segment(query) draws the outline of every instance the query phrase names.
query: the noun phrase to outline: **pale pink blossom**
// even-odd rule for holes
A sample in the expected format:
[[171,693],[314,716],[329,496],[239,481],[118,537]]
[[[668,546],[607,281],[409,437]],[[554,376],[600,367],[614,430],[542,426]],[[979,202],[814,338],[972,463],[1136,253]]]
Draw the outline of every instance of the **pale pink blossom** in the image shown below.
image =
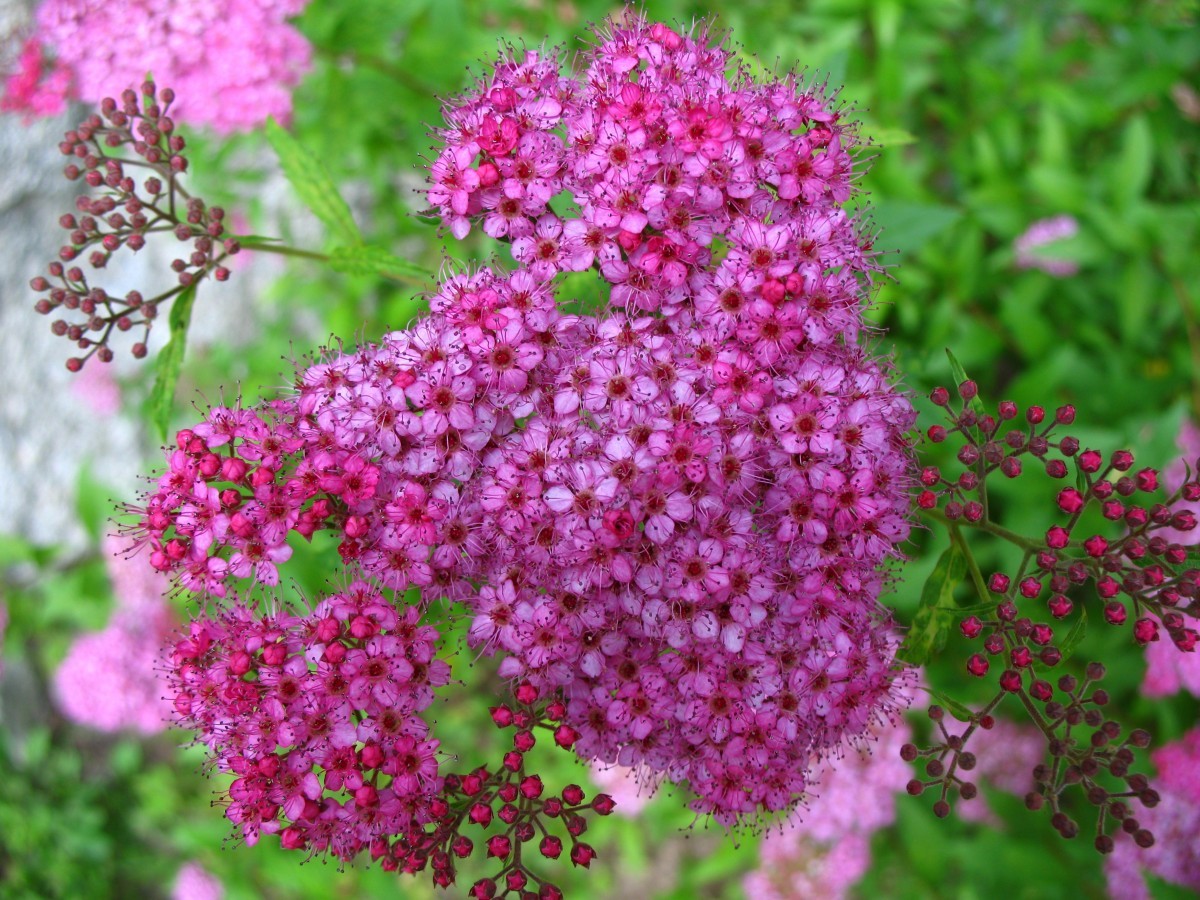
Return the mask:
[[1035,268],[1057,277],[1068,277],[1077,273],[1079,265],[1073,261],[1055,257],[1045,252],[1039,252],[1039,248],[1074,237],[1078,232],[1078,221],[1068,214],[1034,221],[1014,242],[1017,268],[1026,269]]

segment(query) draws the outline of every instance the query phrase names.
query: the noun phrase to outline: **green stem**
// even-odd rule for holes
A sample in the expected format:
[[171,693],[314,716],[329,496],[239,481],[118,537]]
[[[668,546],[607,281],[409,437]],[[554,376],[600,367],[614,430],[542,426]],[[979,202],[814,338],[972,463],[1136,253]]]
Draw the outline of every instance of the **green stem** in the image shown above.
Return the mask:
[[948,523],[951,540],[957,543],[967,562],[970,573],[981,602],[988,603],[991,599],[977,562],[957,524],[953,523]]
[[[249,237],[237,237],[236,239],[243,248],[257,252],[266,252],[284,256],[308,259],[329,264],[331,257],[326,254],[294,247],[267,240]],[[421,288],[429,287],[426,282],[415,277],[400,273],[386,272],[378,273],[389,281]]]
[[964,519],[956,520],[949,520],[942,511],[935,509],[925,510],[924,513],[948,528],[963,526],[977,529],[1001,538],[1029,552],[1035,553],[1042,548],[1040,544],[985,519],[973,523]]

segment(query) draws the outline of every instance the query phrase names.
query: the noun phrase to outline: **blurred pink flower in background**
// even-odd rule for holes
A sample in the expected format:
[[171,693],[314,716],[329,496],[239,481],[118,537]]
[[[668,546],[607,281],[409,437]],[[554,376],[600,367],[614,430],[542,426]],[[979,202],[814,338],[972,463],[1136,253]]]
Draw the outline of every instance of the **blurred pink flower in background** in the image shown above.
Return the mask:
[[1014,241],[1015,261],[1018,268],[1026,269],[1035,268],[1057,277],[1067,277],[1077,273],[1079,267],[1075,262],[1035,253],[1036,249],[1057,241],[1073,237],[1078,233],[1078,221],[1073,217],[1066,214],[1035,221]]
[[612,797],[616,804],[615,813],[632,818],[637,817],[653,797],[654,788],[649,780],[653,773],[649,770],[643,770],[617,765],[609,765],[593,760],[590,765],[590,772],[593,783],[603,792]]
[[1181,652],[1170,640],[1161,639],[1148,644],[1146,650],[1147,669],[1140,689],[1146,697],[1165,697],[1183,690],[1200,697],[1200,652]]
[[60,63],[49,59],[42,44],[34,37],[26,41],[16,62],[16,69],[5,81],[4,94],[0,99],[0,112],[23,112],[27,118],[58,115],[65,110],[67,98],[72,88],[72,72]]
[[121,392],[111,366],[98,366],[94,365],[83,368],[70,382],[69,389],[73,396],[78,400],[91,412],[101,417],[113,416],[120,411]]
[[1152,896],[1142,873],[1147,871],[1173,884],[1200,890],[1200,843],[1196,840],[1200,831],[1200,728],[1195,728],[1178,741],[1164,746],[1150,755],[1159,773],[1153,784],[1161,799],[1156,807],[1139,810],[1138,819],[1142,827],[1150,830],[1155,835],[1155,843],[1147,849],[1140,849],[1128,835],[1118,829],[1114,852],[1106,859],[1105,869],[1110,895],[1115,900],[1149,900]]
[[196,862],[188,862],[178,871],[170,896],[171,900],[221,900],[225,893],[222,882]]
[[801,807],[788,818],[780,829],[770,830],[762,842],[760,867],[744,879],[745,895],[760,900],[786,900],[790,898],[820,898],[828,900],[844,897],[851,886],[863,876],[870,864],[870,834],[894,822],[896,794],[902,792],[913,770],[899,758],[900,747],[911,739],[911,730],[905,721],[872,726],[876,741],[860,748],[847,749],[840,758],[828,758],[813,770],[809,783],[810,809]]
[[306,39],[284,19],[301,13],[308,0],[131,0],[115,5],[105,0],[44,0],[35,12],[35,32],[6,91],[3,107],[38,115],[60,112],[67,97],[96,102],[108,96],[119,98],[123,89],[139,86],[150,72],[160,86],[172,88],[178,97],[173,114],[192,125],[207,125],[222,133],[252,129],[271,116],[287,120],[291,113],[291,92],[311,66],[311,48]]
[[170,580],[150,567],[147,556],[125,557],[125,543],[111,537],[104,545],[111,557],[108,569],[117,606],[106,629],[78,637],[54,676],[55,694],[61,711],[74,721],[104,731],[132,730],[149,735],[165,730],[171,706],[166,696],[166,683],[158,677],[158,664],[164,644],[177,623],[163,596]]
[[959,801],[955,808],[956,813],[967,821],[996,824],[997,820],[988,806],[982,790],[985,785],[1022,797],[1034,788],[1033,768],[1043,761],[1046,748],[1045,736],[1032,725],[1021,725],[1009,720],[997,719],[992,730],[978,729],[972,735],[969,748],[977,757],[976,769],[962,775],[981,787],[981,792],[969,801]]

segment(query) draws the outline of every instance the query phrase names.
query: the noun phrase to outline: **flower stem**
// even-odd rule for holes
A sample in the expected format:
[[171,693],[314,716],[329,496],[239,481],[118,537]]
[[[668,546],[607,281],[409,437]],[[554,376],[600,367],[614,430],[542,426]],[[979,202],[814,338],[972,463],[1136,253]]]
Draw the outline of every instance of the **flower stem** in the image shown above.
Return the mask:
[[934,508],[923,512],[948,528],[956,528],[962,526],[969,527],[989,533],[1001,538],[1029,552],[1035,553],[1041,548],[1039,544],[1032,540],[1000,526],[984,518],[977,522],[969,522],[964,519],[952,520],[948,519],[941,510]]
[[[327,254],[295,247],[279,243],[272,240],[248,236],[237,236],[237,240],[244,249],[312,260],[329,264],[332,258]],[[400,273],[381,271],[377,273],[387,280],[416,287],[427,287],[426,283],[422,280],[412,276]]]

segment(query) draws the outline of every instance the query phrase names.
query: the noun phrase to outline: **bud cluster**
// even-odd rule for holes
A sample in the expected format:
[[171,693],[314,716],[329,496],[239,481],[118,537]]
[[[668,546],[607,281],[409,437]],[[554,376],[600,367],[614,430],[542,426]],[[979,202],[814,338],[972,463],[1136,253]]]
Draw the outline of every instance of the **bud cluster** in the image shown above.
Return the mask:
[[[464,775],[447,774],[442,791],[430,807],[432,821],[398,838],[390,847],[380,843],[372,849],[384,868],[412,874],[430,868],[434,885],[444,888],[456,882],[456,861],[468,858],[481,845],[487,858],[500,866],[496,874],[476,880],[467,895],[478,900],[510,895],[530,900],[557,900],[563,896],[561,889],[529,870],[530,859],[559,859],[565,852],[575,866],[588,868],[597,851],[579,838],[587,829],[586,813],[609,815],[616,806],[611,796],[601,793],[588,800],[581,786],[569,784],[557,795],[549,794],[541,777],[528,771],[526,757],[536,744],[535,728],[551,729],[556,747],[571,749],[579,734],[561,722],[567,711],[560,701],[545,702],[531,683],[523,682],[514,689],[515,703],[491,707],[491,718],[498,728],[514,730],[511,747],[497,768],[479,767]],[[550,829],[558,822],[570,845]]]
[[[1194,652],[1198,637],[1193,618],[1200,594],[1200,570],[1190,567],[1187,550],[1170,538],[1197,528],[1195,515],[1177,503],[1200,498],[1200,482],[1190,478],[1163,503],[1142,498],[1159,490],[1158,472],[1151,468],[1134,469],[1134,454],[1121,449],[1106,456],[1055,430],[1073,424],[1076,410],[1068,404],[1049,416],[1041,406],[1029,406],[1022,418],[1015,402],[1001,402],[994,416],[983,411],[974,381],[959,384],[960,411],[950,411],[950,391],[935,388],[930,399],[948,410],[949,426],[932,425],[926,435],[934,444],[956,437],[963,442],[956,456],[965,469],[954,478],[932,465],[922,469],[918,507],[935,512],[954,529],[968,527],[987,532],[1020,547],[1024,554],[1015,570],[993,573],[985,582],[972,562],[984,603],[958,624],[963,636],[982,645],[965,663],[969,675],[981,679],[998,669],[999,692],[961,736],[949,736],[940,722],[941,708],[932,708],[944,740],[924,750],[906,747],[907,758],[931,756],[926,768],[932,782],[912,781],[911,794],[939,784],[943,792],[934,811],[948,815],[947,794],[954,789],[966,800],[976,788],[956,775],[970,768],[974,757],[962,749],[976,727],[988,727],[991,710],[1007,696],[1016,696],[1046,738],[1049,761],[1034,772],[1037,787],[1027,800],[1032,809],[1049,804],[1054,826],[1064,837],[1074,837],[1079,827],[1059,805],[1064,788],[1078,784],[1098,810],[1096,848],[1106,853],[1114,846],[1106,825],[1116,821],[1144,847],[1153,839],[1130,814],[1125,799],[1133,797],[1152,807],[1156,798],[1143,775],[1128,775],[1135,747],[1147,747],[1150,736],[1137,730],[1120,742],[1121,724],[1102,715],[1108,694],[1089,686],[1103,677],[1104,666],[1092,662],[1082,685],[1070,674],[1051,682],[1049,672],[1071,654],[1082,637],[1087,607],[1098,603],[1108,624],[1121,627],[1132,620],[1133,641],[1142,645],[1167,637],[1181,652]],[[1032,540],[1007,530],[989,518],[987,477],[1017,478],[1031,458],[1053,479],[1066,479],[1070,462],[1076,470],[1076,485],[1059,489],[1055,503],[1066,519]],[[1111,792],[1095,780],[1101,771],[1125,781],[1126,791]],[[1096,533],[1104,519],[1114,524],[1108,534]],[[1072,617],[1076,620],[1069,630],[1059,624]]]
[[[1200,570],[1189,565],[1187,548],[1163,535],[1195,530],[1196,514],[1175,504],[1200,498],[1200,481],[1189,479],[1164,502],[1139,501],[1159,488],[1158,472],[1152,468],[1134,469],[1134,454],[1118,449],[1106,459],[1098,450],[1081,448],[1078,440],[1069,436],[1053,439],[1054,428],[1074,422],[1075,408],[1064,405],[1048,423],[1042,407],[1029,407],[1024,425],[1004,430],[1003,423],[1017,418],[1017,405],[1004,401],[995,416],[979,414],[969,404],[953,419],[950,432],[938,424],[929,429],[930,440],[939,441],[956,432],[965,441],[957,456],[966,469],[953,481],[934,466],[923,468],[918,506],[929,510],[941,503],[945,519],[979,528],[1016,543],[1025,553],[1015,573],[993,572],[986,589],[997,600],[993,618],[967,617],[960,626],[965,637],[982,641],[984,652],[973,655],[966,666],[974,677],[987,675],[993,660],[1002,660],[1001,686],[1014,694],[1024,685],[1036,701],[1050,701],[1054,692],[1049,682],[1036,677],[1037,662],[1050,669],[1063,659],[1062,640],[1048,618],[1061,623],[1094,592],[1108,624],[1121,627],[1133,618],[1133,638],[1141,646],[1160,639],[1163,631],[1181,652],[1194,652],[1199,635],[1192,622],[1200,591]],[[1074,462],[1078,484],[1058,490],[1055,503],[1067,520],[1049,527],[1041,540],[1029,540],[1006,531],[988,519],[986,480],[996,470],[1013,479],[1020,474],[1023,455],[1040,459],[1051,478],[1065,479],[1068,459]],[[1093,511],[1122,530],[1116,534],[1095,533],[1086,514]],[[1044,612],[1031,618],[1020,611],[1044,597]],[[959,387],[965,402],[976,396],[973,381]],[[941,388],[933,392],[934,403],[948,404],[948,392]]]
[[[238,242],[224,230],[224,211],[188,194],[179,179],[187,171],[186,144],[169,113],[175,94],[169,89],[157,90],[153,81],[146,81],[139,92],[126,90],[119,101],[107,97],[101,104],[101,114],[93,114],[68,133],[58,147],[63,155],[72,158],[63,171],[69,181],[81,180],[101,194],[77,197],[75,213],[64,214],[58,221],[69,236],[45,275],[31,279],[31,289],[44,296],[35,303],[37,313],[64,315],[51,323],[53,333],[71,340],[84,354],[68,359],[67,369],[77,372],[92,355],[106,363],[115,357],[109,339],[115,334],[140,329],[140,338],[130,350],[139,359],[147,354],[147,336],[163,304],[207,276],[223,282],[230,274],[222,261],[239,250]],[[137,253],[153,234],[168,233],[191,248],[171,263],[175,285],[149,297],[134,289],[118,299],[90,279],[79,262],[85,260],[92,269],[102,270],[121,247]]]
[[[1106,674],[1102,664],[1089,663],[1083,682],[1068,674],[1057,680],[1063,700],[1044,703],[1040,711],[1031,705],[1027,710],[1047,740],[1048,761],[1040,762],[1033,770],[1034,787],[1024,798],[1029,810],[1049,809],[1052,826],[1065,838],[1075,838],[1080,826],[1069,814],[1063,796],[1075,786],[1097,810],[1095,848],[1102,853],[1111,852],[1115,842],[1107,832],[1118,825],[1142,847],[1152,846],[1154,837],[1131,812],[1130,803],[1135,800],[1148,809],[1158,804],[1158,796],[1144,774],[1130,772],[1135,760],[1134,750],[1149,746],[1150,734],[1138,728],[1122,738],[1122,726],[1102,713],[1110,698],[1105,690],[1092,687]],[[945,726],[946,711],[940,706],[931,706],[928,712],[941,737],[922,749],[909,742],[900,749],[902,758],[910,762],[924,757],[926,779],[911,779],[906,791],[915,797],[934,787],[941,792],[933,807],[935,815],[945,818],[951,811],[949,797],[956,793],[965,801],[977,797],[978,786],[961,775],[977,768],[976,754],[965,748],[978,729],[991,730],[997,722],[991,713],[1007,696],[1002,690],[980,712],[969,715],[966,730],[954,735]],[[1122,787],[1115,790],[1110,786],[1115,779]]]

